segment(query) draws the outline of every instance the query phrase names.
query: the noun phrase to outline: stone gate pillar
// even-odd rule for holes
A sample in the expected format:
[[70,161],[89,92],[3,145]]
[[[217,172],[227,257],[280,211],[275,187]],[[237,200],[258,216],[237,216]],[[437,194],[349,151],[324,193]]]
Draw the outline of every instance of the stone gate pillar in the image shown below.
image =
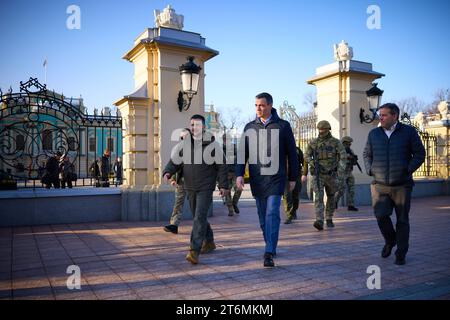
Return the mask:
[[[361,108],[364,108],[366,113],[370,113],[367,100],[366,91],[370,89],[374,80],[383,77],[384,74],[373,71],[371,63],[353,60],[353,50],[343,41],[338,45],[334,45],[335,62],[320,67],[316,69],[316,75],[306,82],[316,86],[317,94],[317,105],[315,109],[318,121],[325,120],[330,121],[333,136],[340,139],[344,136],[350,136],[353,138],[352,149],[359,158],[359,162],[364,170],[362,155],[369,131],[379,124],[377,120],[370,124],[364,123],[360,123],[359,113]],[[355,177],[356,184],[361,186],[364,185],[364,190],[359,190],[357,185],[355,192],[356,194],[355,201],[361,203],[370,203],[370,199],[366,199],[371,192],[367,193],[368,184],[371,179],[364,173],[361,174],[356,167],[353,172]],[[364,196],[363,200],[359,195]]]
[[[167,220],[171,213],[173,204],[173,188],[161,183],[162,170],[169,159],[171,150],[176,142],[170,140],[175,129],[187,127],[190,117],[195,114],[204,114],[204,94],[205,62],[219,53],[205,45],[205,40],[200,34],[182,30],[184,18],[169,6],[162,12],[155,10],[155,27],[146,29],[135,39],[133,48],[122,57],[135,65],[134,82],[135,91],[115,102],[122,115],[124,127],[123,142],[123,156],[124,178],[122,215],[124,220]],[[187,62],[188,55],[194,57],[194,62],[202,68],[197,93],[193,99],[189,110],[180,112],[177,103],[178,94],[181,88],[180,66]]]

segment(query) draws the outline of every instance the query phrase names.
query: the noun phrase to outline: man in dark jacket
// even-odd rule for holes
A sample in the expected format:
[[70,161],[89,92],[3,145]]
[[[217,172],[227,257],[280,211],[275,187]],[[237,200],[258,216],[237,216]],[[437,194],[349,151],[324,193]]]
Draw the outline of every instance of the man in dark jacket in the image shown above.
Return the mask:
[[58,151],[54,156],[49,158],[47,161],[45,168],[45,176],[44,178],[46,186],[44,186],[48,189],[50,189],[52,185],[57,189],[61,188],[60,187],[59,172],[60,172],[59,165],[59,161],[62,155],[62,153]]
[[122,159],[119,157],[118,157],[115,162],[113,166],[113,170],[115,174],[116,180],[116,185],[121,185],[123,181],[123,170]]
[[228,191],[227,168],[221,146],[210,136],[205,133],[205,118],[200,115],[195,115],[191,117],[191,130],[192,136],[179,143],[177,148],[165,168],[163,174],[164,179],[168,182],[173,175],[182,170],[184,179],[184,188],[187,192],[191,210],[194,219],[190,243],[190,251],[186,257],[187,260],[193,264],[199,263],[199,253],[208,253],[216,248],[212,229],[207,219],[207,215],[212,202],[212,198],[218,176],[219,184],[220,194],[225,195]]
[[242,190],[244,186],[244,177],[246,163],[249,162],[250,184],[252,193],[256,201],[259,219],[265,242],[264,267],[274,267],[273,257],[275,256],[279,233],[280,221],[280,211],[281,197],[284,193],[287,176],[289,181],[288,192],[294,189],[299,172],[299,165],[297,157],[295,141],[290,123],[279,118],[276,111],[272,106],[274,101],[269,93],[262,93],[256,96],[256,119],[245,126],[238,153],[238,163],[236,167],[236,186]]
[[101,159],[100,166],[102,185],[102,187],[109,187],[109,175],[111,170],[110,169],[110,153],[108,149],[106,149]]
[[[400,265],[405,264],[405,259],[409,246],[409,234],[410,230],[409,219],[409,213],[412,189],[414,184],[412,174],[424,163],[425,151],[417,130],[412,127],[399,122],[399,107],[391,102],[381,106],[379,110],[380,126],[370,131],[365,149],[363,154],[366,173],[374,178],[371,187],[372,203],[378,224],[385,241],[381,256],[386,259],[391,253],[393,247],[397,245],[395,264]],[[390,217],[394,208],[397,219],[395,230]]]

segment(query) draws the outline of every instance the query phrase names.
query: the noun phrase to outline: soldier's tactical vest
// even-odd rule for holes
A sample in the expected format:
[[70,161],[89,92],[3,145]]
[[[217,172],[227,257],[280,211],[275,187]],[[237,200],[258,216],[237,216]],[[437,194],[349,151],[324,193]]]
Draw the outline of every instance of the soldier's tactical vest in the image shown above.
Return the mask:
[[322,141],[316,140],[312,147],[316,152],[319,161],[320,167],[320,172],[323,174],[331,174],[337,171],[339,159],[337,155],[337,149],[332,138],[330,138]]

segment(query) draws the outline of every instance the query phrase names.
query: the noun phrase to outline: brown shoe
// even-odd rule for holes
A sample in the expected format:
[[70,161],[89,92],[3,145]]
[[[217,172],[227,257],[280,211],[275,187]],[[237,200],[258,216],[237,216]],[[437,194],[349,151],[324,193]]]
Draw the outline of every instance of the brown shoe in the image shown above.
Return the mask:
[[201,254],[206,254],[211,252],[216,249],[216,245],[215,245],[214,241],[204,241],[201,250]]
[[193,250],[190,250],[185,259],[193,264],[198,264],[199,260],[199,253]]

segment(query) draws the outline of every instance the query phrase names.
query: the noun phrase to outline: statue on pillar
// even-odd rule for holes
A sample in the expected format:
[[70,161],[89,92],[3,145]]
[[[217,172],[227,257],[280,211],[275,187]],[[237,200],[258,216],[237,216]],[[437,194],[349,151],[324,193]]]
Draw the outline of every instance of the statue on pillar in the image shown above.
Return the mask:
[[334,56],[336,61],[342,61],[351,60],[353,57],[353,49],[343,40],[337,45],[336,43],[334,46]]
[[169,5],[163,10],[161,14],[160,10],[154,10],[155,20],[156,27],[165,27],[180,30],[182,30],[184,26],[184,17],[185,16],[176,14],[174,9]]
[[450,120],[450,105],[449,101],[441,101],[438,106],[438,109],[441,115],[441,120]]
[[353,49],[343,40],[342,39],[341,43],[337,44],[334,45],[334,55],[335,61],[341,62],[339,63],[342,64],[344,70],[348,70],[348,65],[347,61],[351,60],[353,57]]

